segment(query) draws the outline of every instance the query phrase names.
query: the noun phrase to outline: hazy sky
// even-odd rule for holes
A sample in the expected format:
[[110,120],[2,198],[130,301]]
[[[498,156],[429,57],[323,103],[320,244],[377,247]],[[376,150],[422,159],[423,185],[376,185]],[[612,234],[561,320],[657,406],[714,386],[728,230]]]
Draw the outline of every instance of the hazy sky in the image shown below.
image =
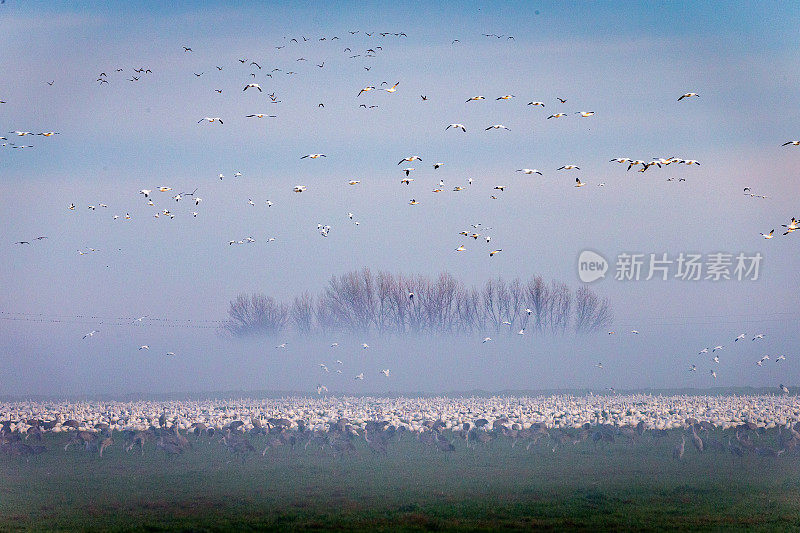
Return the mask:
[[[0,131],[60,132],[51,137],[3,135],[26,149],[0,147],[0,394],[64,394],[256,389],[311,391],[318,382],[349,392],[488,390],[576,387],[770,386],[798,382],[798,241],[792,234],[767,241],[759,236],[797,216],[799,147],[779,145],[800,138],[798,5],[788,4],[562,2],[332,3],[305,8],[292,5],[172,2],[111,3],[6,0],[0,17]],[[286,351],[275,351],[276,341],[233,341],[218,337],[209,321],[224,320],[228,301],[240,292],[261,291],[280,298],[323,288],[330,276],[363,266],[411,274],[449,272],[473,285],[495,276],[529,278],[537,273],[578,286],[577,257],[588,248],[613,261],[618,253],[762,253],[759,281],[614,281],[612,272],[591,287],[614,303],[616,335],[554,340],[507,339],[488,346],[472,340],[372,340],[369,352],[357,349],[363,339],[339,338],[343,353],[329,353],[327,340],[289,343]],[[670,157],[699,160],[701,166],[673,165],[638,173],[608,159]],[[155,191],[153,208],[136,191],[161,187],[192,191],[205,200],[198,206]],[[491,227],[492,245],[462,239],[457,233],[478,222]],[[339,381],[318,373],[317,362],[347,361]],[[725,344],[718,366],[698,350]],[[383,83],[400,82],[396,93],[358,90]],[[765,340],[732,343],[741,332],[766,334]],[[108,319],[143,316],[166,319],[135,324]],[[400,185],[404,166],[416,167],[411,186]],[[333,226],[327,239],[315,231],[318,223]],[[424,159],[405,165],[396,162],[412,153]],[[174,219],[152,217],[165,207],[176,214]],[[261,83],[264,93],[241,89],[249,82]],[[761,355],[787,359],[755,366]],[[222,117],[224,124],[196,122],[205,116]],[[468,132],[444,128],[451,122],[465,123]],[[270,113],[277,118],[244,118],[251,113]],[[556,171],[564,164],[577,164],[580,171]],[[251,235],[257,243],[228,246]],[[544,176],[514,172],[537,167]],[[744,186],[768,199],[746,197]],[[102,331],[90,340],[80,338],[94,328]],[[308,185],[306,193],[292,193],[295,184]],[[484,131],[498,122],[511,129]],[[17,246],[42,234],[49,239]],[[685,91],[701,95],[677,102]],[[299,159],[318,151],[327,158]],[[370,379],[351,380],[362,369]],[[377,372],[391,367],[389,381]],[[431,192],[443,178],[444,192]],[[108,85],[94,81],[107,72]],[[576,175],[588,185],[574,188]],[[581,119],[576,111],[597,112]],[[464,103],[479,94],[487,100]]]

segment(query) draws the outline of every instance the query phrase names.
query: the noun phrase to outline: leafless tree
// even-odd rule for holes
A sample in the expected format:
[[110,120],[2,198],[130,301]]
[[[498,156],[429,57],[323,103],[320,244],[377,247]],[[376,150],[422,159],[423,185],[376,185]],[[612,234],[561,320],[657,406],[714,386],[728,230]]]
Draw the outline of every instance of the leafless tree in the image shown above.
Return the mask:
[[594,331],[605,328],[611,324],[613,316],[608,299],[601,299],[587,286],[585,285],[578,288],[575,293],[575,332],[580,333]]
[[554,281],[547,285],[539,275],[524,283],[516,278],[509,281],[500,278],[490,279],[479,288],[468,287],[448,273],[443,273],[434,279],[422,275],[412,276],[380,272],[376,275],[366,268],[331,277],[326,288],[317,297],[307,292],[295,297],[290,307],[262,294],[240,295],[231,302],[225,329],[236,336],[256,333],[275,334],[283,330],[289,321],[296,332],[302,334],[340,330],[362,333],[395,334],[484,334],[487,328],[500,332],[515,332],[522,327],[538,332],[563,333],[572,325],[575,332],[590,332],[609,326],[613,317],[609,301],[599,297],[585,285],[573,293],[566,284]]
[[310,293],[306,292],[294,298],[291,310],[291,316],[293,325],[296,331],[302,334],[307,334],[311,333],[314,327],[314,298]]

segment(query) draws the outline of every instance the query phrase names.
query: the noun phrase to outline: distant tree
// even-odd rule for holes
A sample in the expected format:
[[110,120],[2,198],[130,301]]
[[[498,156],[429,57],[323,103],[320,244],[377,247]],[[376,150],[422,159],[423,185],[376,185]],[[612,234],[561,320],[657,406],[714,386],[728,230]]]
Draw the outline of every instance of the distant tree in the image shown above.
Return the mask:
[[295,297],[291,309],[291,317],[294,328],[300,333],[305,334],[311,333],[314,327],[314,312],[315,308],[313,296],[309,292],[305,292],[299,296]]
[[232,334],[240,336],[256,334],[275,335],[283,330],[287,324],[289,313],[288,307],[284,304],[277,302],[271,297],[260,294],[254,294],[249,297],[241,293],[230,303],[228,313],[229,318],[223,327]]
[[613,319],[613,314],[611,310],[610,303],[606,298],[602,299],[595,294],[588,286],[585,285],[578,288],[575,293],[575,310],[574,325],[576,333],[581,333],[595,331],[609,326]]
[[307,291],[295,297],[288,306],[262,294],[240,295],[230,302],[225,329],[234,335],[265,334],[273,335],[283,331],[289,322],[294,331],[304,335],[337,331],[385,334],[484,334],[489,331],[516,333],[520,328],[534,332],[565,333],[570,327],[577,333],[597,331],[611,324],[614,316],[608,299],[602,299],[586,286],[581,286],[573,293],[566,284],[557,282],[545,283],[540,275],[524,283],[517,278],[507,281],[500,277],[487,280],[480,288],[468,287],[449,273],[442,273],[435,279],[423,275],[411,276],[380,271],[375,275],[367,268],[332,277],[317,297]]

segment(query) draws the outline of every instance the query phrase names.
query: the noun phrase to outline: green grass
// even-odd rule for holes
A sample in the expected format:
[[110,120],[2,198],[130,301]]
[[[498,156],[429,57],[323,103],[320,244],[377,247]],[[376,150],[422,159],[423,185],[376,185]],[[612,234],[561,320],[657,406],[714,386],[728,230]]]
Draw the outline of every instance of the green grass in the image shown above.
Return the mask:
[[[75,449],[66,452],[56,446],[67,438],[62,435],[47,439],[48,453],[25,460],[0,455],[0,530],[210,530],[313,529],[384,530],[508,529],[651,530],[743,530],[756,531],[797,530],[800,519],[800,459],[796,452],[776,458],[707,453],[700,454],[688,445],[683,461],[672,460],[671,451],[678,434],[662,439],[645,438],[633,445],[624,442],[596,447],[588,442],[551,449],[549,440],[526,451],[524,446],[511,447],[507,441],[496,441],[477,449],[467,449],[460,440],[454,453],[446,454],[424,446],[407,436],[393,444],[385,458],[359,445],[359,456],[332,457],[328,451],[278,449],[251,456],[243,462],[227,453],[217,440],[196,442],[192,451],[172,458],[150,445],[142,458],[137,452],[125,453],[119,444],[107,449],[104,458]],[[251,438],[260,452],[262,439]]]

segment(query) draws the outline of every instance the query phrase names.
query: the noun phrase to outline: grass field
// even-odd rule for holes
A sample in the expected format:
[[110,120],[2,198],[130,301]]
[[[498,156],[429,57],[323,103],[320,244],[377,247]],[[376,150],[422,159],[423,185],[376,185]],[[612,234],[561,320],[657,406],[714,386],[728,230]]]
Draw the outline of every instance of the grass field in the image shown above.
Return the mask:
[[[0,456],[0,530],[192,530],[321,529],[376,530],[516,529],[645,530],[700,530],[797,531],[800,526],[800,456],[795,451],[776,458],[748,455],[739,458],[726,453],[699,453],[688,445],[682,461],[672,460],[671,451],[680,434],[674,433],[668,437],[594,446],[589,442],[552,449],[551,441],[527,449],[498,440],[471,450],[458,440],[455,452],[445,453],[421,444],[408,435],[392,445],[387,456],[377,456],[359,442],[358,455],[334,457],[327,451],[282,448],[240,460],[230,455],[217,440],[194,442],[194,448],[179,456],[168,456],[150,444],[143,455],[125,452],[119,444],[107,449],[103,458],[77,449],[63,450],[65,434],[46,438],[47,453],[29,458]],[[259,452],[264,438],[251,437]]]

